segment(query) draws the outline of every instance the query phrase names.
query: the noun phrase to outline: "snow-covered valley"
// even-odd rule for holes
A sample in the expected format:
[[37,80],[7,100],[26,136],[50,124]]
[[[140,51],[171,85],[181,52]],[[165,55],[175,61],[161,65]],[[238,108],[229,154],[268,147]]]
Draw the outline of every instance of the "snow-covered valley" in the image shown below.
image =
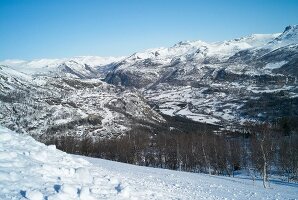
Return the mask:
[[106,83],[98,79],[82,79],[67,77],[52,77],[48,76],[36,77],[19,72],[3,65],[0,69],[0,102],[0,120],[2,125],[21,133],[26,132],[37,137],[49,139],[50,136],[68,135],[79,137],[93,137],[97,138],[101,137],[105,138],[114,137],[122,134],[126,131],[139,124],[138,120],[142,120],[153,123],[159,123],[163,121],[162,117],[148,106],[139,94]]
[[255,183],[246,176],[239,176],[235,178],[224,177],[193,173],[181,172],[169,170],[135,166],[127,164],[110,161],[67,154],[57,149],[53,145],[47,146],[34,140],[30,136],[18,134],[0,126],[0,199],[57,200],[67,200],[122,199],[213,199],[297,199],[298,185],[295,183],[288,183],[277,181],[272,181],[270,188],[264,189],[260,180],[256,180]]
[[[30,61],[18,60],[7,60],[0,62],[0,120],[1,124],[19,132],[27,132],[33,135],[38,135],[58,129],[69,129],[70,124],[76,125],[76,129],[68,130],[66,135],[84,135],[98,137],[108,137],[117,136],[131,129],[136,120],[143,126],[148,123],[161,125],[165,120],[158,114],[163,114],[173,117],[177,116],[201,123],[216,125],[225,128],[229,126],[241,126],[248,121],[265,121],[274,122],[284,117],[296,118],[298,103],[297,71],[298,49],[298,25],[286,27],[282,33],[266,34],[253,34],[249,36],[218,42],[189,41],[181,42],[167,48],[163,47],[135,53],[126,57],[108,57],[86,56],[58,59],[40,59]],[[88,123],[93,120],[96,126],[92,128],[80,125]],[[35,120],[31,128],[27,122]],[[62,109],[65,114],[61,115]]]

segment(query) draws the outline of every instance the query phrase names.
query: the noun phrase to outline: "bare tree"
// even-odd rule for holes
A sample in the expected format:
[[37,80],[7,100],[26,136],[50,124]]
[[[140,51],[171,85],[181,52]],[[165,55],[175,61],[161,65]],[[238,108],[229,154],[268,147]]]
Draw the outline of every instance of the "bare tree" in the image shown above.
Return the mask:
[[253,162],[256,168],[261,172],[263,179],[263,184],[264,188],[267,188],[269,183],[268,176],[268,171],[271,166],[272,162],[274,156],[275,148],[273,137],[273,132],[270,128],[269,124],[264,123],[262,124],[255,124],[251,127],[252,135],[251,139],[252,141],[252,158],[254,162]]
[[207,154],[206,147],[207,140],[206,131],[204,130],[201,135],[201,145],[204,158],[205,162],[205,167],[209,168],[208,169],[208,172],[210,176],[211,174],[211,167],[209,158]]

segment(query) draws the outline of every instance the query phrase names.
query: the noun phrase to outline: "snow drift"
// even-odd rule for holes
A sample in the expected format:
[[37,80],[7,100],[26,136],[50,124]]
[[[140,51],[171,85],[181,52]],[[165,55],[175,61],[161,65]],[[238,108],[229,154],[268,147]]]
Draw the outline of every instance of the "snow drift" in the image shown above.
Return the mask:
[[256,181],[255,185],[249,180],[244,177],[240,178],[216,177],[206,175],[143,167],[136,166],[99,159],[70,155],[56,149],[55,146],[47,146],[34,140],[29,136],[17,134],[5,128],[0,127],[0,199],[4,200],[8,199],[53,200],[70,200],[75,199],[79,200],[108,199],[295,199],[297,196],[297,184],[290,184],[273,182],[270,189],[263,189],[260,181]]

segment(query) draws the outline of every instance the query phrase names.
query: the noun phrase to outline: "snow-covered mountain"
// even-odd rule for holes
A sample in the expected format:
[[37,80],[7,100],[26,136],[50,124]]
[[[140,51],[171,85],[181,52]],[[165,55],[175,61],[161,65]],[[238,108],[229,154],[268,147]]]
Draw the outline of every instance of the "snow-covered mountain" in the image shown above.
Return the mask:
[[62,77],[85,78],[103,78],[106,72],[111,64],[121,60],[125,57],[109,57],[87,56],[80,56],[79,57],[56,59],[38,59],[29,61],[23,60],[5,60],[0,62],[0,65],[9,66],[17,71],[36,76],[51,76]]
[[290,117],[298,115],[297,111],[298,103],[297,94],[298,40],[297,36],[298,26],[287,26],[283,33],[269,34],[254,34],[250,36],[221,42],[210,43],[199,41],[187,42],[181,42],[169,48],[150,49],[141,53],[136,53],[117,63],[114,68],[107,76],[105,81],[116,85],[138,88],[149,101],[162,113],[174,116],[183,116],[196,121],[217,124],[238,124],[248,120],[273,120],[285,116]]
[[280,47],[293,44],[297,44],[298,36],[298,25],[293,25],[295,26],[287,26],[282,34],[281,34],[272,41],[271,40],[269,44],[272,49],[276,49]]
[[246,175],[234,178],[215,176],[211,176],[203,174],[181,172],[170,170],[143,167],[99,159],[70,155],[56,149],[54,145],[47,146],[34,140],[34,139],[28,136],[18,134],[0,126],[0,199],[15,199],[42,200],[46,199],[51,200],[84,200],[107,199],[208,199],[295,199],[297,196],[297,184],[276,181],[271,183],[271,189],[263,189],[262,184],[260,180],[253,181],[248,179]]

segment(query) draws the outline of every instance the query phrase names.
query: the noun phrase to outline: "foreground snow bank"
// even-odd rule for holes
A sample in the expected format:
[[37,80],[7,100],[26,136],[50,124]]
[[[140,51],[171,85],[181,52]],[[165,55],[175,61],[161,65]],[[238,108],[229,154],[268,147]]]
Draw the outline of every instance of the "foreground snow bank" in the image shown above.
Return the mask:
[[250,180],[205,175],[142,167],[98,159],[76,156],[67,154],[56,149],[55,146],[47,146],[36,141],[29,136],[19,135],[4,128],[0,127],[0,200],[10,199],[51,200],[64,200],[79,199],[83,200],[104,199],[295,199],[298,195],[298,186],[294,184],[290,185],[279,184],[278,182],[272,184],[272,188],[268,189],[263,189],[261,183],[257,181],[255,187]]

